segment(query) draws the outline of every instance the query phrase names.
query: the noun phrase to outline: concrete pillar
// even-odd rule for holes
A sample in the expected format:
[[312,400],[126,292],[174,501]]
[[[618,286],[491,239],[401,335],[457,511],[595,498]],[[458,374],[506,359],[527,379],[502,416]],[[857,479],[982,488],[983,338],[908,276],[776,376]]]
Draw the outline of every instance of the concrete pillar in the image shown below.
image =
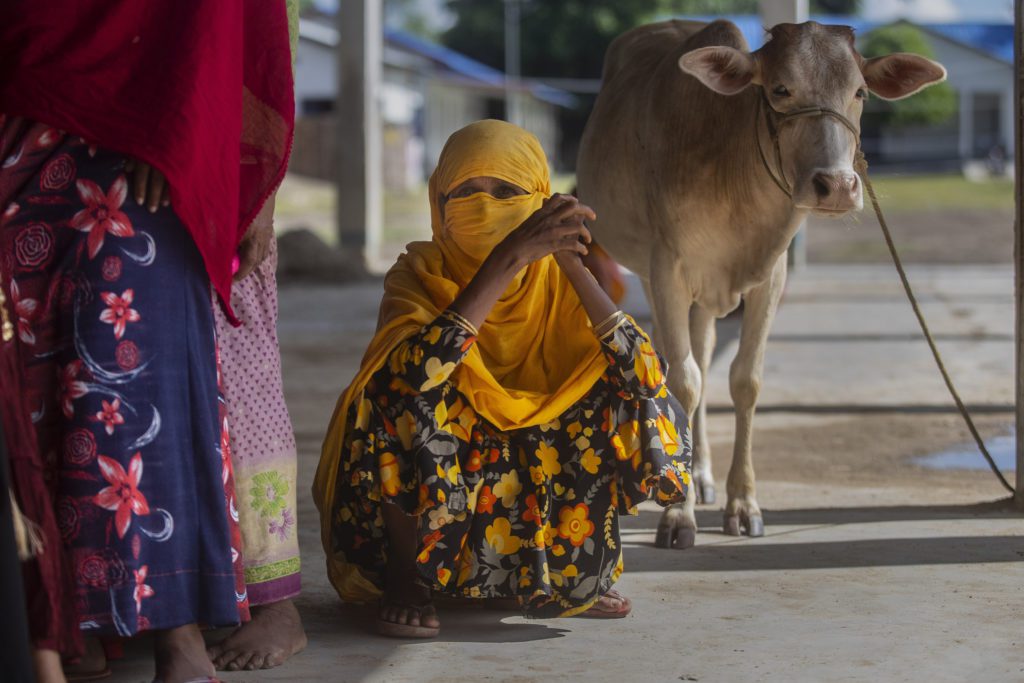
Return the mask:
[[[809,17],[809,0],[760,0],[760,14],[763,25],[769,28],[780,23],[801,23],[807,21]],[[800,226],[788,250],[788,264],[791,272],[798,270],[806,265],[807,258],[806,235],[806,222]]]
[[807,21],[809,17],[809,0],[760,0],[760,16],[764,26],[769,28],[780,23],[801,23]]
[[1024,152],[1021,142],[1024,138],[1024,11],[1020,2],[1015,2],[1015,35],[1014,124],[1015,146],[1019,153],[1015,156],[1015,236],[1014,259],[1015,263],[1016,351],[1016,458],[1015,503],[1018,509],[1024,510]]
[[505,0],[505,22],[504,41],[505,79],[506,119],[510,122],[521,127],[525,125],[522,99],[520,91],[521,85],[521,35],[520,31],[521,11],[520,0]]
[[961,160],[961,166],[973,158],[973,92],[965,87],[959,93],[959,152]]
[[338,98],[336,104],[338,126],[337,143],[337,225],[340,249],[360,252],[365,259],[376,259],[380,245],[383,209],[381,156],[380,87],[382,72],[382,0],[345,0],[339,3],[338,19],[339,43],[337,52],[338,64]]

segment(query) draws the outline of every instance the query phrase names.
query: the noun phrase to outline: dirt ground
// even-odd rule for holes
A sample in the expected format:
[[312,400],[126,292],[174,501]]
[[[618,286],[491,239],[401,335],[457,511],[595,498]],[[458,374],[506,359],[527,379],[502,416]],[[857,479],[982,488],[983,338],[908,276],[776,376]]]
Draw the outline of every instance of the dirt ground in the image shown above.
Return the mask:
[[[813,417],[796,420],[787,415],[771,414],[759,415],[755,422],[755,464],[759,483],[778,482],[811,485],[827,482],[853,488],[900,490],[900,502],[942,504],[992,501],[1006,496],[988,469],[966,470],[937,470],[918,465],[914,458],[962,445],[967,452],[972,450],[960,415],[950,413],[942,415],[873,414],[866,416]],[[1012,425],[1012,414],[977,416],[976,423],[985,439],[1006,434]],[[730,439],[724,438],[714,443],[716,480],[725,482],[732,444]],[[731,418],[726,417],[723,427],[731,428]],[[776,505],[797,502],[771,500]]]
[[[907,263],[961,264],[970,263],[1010,263],[1013,251],[1013,207],[1002,209],[957,208],[937,210],[918,210],[910,212],[889,209],[883,206],[902,258]],[[872,211],[867,207],[860,215],[836,220],[813,218],[809,221],[807,245],[809,263],[881,263],[889,261],[889,255]]]

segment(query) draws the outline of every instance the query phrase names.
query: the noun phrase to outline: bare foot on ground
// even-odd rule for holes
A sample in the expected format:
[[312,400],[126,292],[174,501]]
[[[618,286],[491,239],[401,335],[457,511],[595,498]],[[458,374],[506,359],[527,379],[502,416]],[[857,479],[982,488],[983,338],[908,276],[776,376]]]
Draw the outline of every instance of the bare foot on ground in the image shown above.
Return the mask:
[[156,632],[154,643],[154,658],[156,666],[156,679],[162,683],[181,683],[205,677],[213,677],[216,673],[212,663],[206,654],[205,645],[200,631],[196,623],[180,627]]
[[71,664],[64,662],[63,667],[64,675],[71,681],[79,681],[100,680],[109,676],[110,672],[107,665],[106,655],[102,644],[99,638],[94,636],[85,636],[83,640],[84,644],[84,652],[82,656],[77,662]]
[[33,659],[35,670],[37,683],[67,683],[62,669],[60,656],[55,650],[39,649],[33,650]]
[[284,600],[271,604],[253,607],[251,620],[241,626],[225,639],[207,650],[210,658],[218,670],[246,670],[269,669],[280,665],[289,658],[306,647],[307,640],[298,611],[291,600]]
[[436,609],[431,599],[431,590],[415,583],[416,567],[403,562],[394,562],[388,569],[389,574],[385,596],[381,602],[378,615],[380,620],[393,624],[434,629],[441,627],[437,616]]

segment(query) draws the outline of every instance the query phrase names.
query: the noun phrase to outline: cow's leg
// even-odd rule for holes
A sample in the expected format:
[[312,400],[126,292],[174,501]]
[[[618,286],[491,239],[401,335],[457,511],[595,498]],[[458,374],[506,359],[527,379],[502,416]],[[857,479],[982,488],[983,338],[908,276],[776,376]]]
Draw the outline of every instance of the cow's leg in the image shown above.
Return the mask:
[[727,481],[728,499],[725,512],[724,527],[726,533],[736,535],[744,532],[751,536],[761,536],[764,532],[763,518],[755,497],[755,477],[752,460],[752,424],[763,375],[764,354],[770,329],[786,280],[786,256],[782,255],[776,264],[768,281],[754,288],[746,295],[739,349],[730,369],[730,389],[736,415],[734,454]]
[[694,304],[690,311],[690,337],[701,380],[701,390],[697,409],[692,422],[694,451],[693,456],[693,489],[698,498],[697,502],[711,504],[715,502],[715,489],[712,468],[710,443],[707,437],[706,395],[707,391],[707,374],[716,340],[716,321],[714,316],[701,306]]
[[[665,253],[657,253],[652,260],[651,276],[646,289],[656,327],[656,344],[664,355],[669,365],[668,386],[681,405],[691,423],[699,401],[701,386],[700,370],[691,350],[689,319],[692,298],[679,268]],[[694,508],[696,495],[689,495],[685,503],[667,508],[659,521],[655,543],[657,547],[686,549],[694,544],[697,528]]]

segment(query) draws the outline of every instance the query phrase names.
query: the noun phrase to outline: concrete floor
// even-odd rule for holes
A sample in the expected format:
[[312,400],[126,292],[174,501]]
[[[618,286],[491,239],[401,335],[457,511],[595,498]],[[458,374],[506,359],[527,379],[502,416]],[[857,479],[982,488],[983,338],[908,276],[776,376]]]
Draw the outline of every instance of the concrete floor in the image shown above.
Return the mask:
[[[528,621],[518,616],[472,608],[444,609],[442,636],[428,643],[387,640],[370,634],[371,609],[341,605],[325,578],[315,510],[308,494],[324,428],[339,392],[351,378],[374,325],[381,285],[377,282],[344,287],[283,287],[281,297],[285,381],[300,446],[300,537],[304,554],[304,592],[298,603],[310,637],[310,648],[276,671],[224,674],[226,681],[450,682],[465,681],[1023,681],[1024,525],[1020,516],[993,502],[1005,495],[987,472],[934,472],[915,466],[909,458],[966,441],[890,267],[811,267],[793,278],[770,341],[755,447],[767,535],[756,540],[727,537],[719,530],[732,431],[727,388],[728,361],[735,351],[735,322],[722,326],[720,352],[710,376],[711,430],[720,503],[697,511],[702,530],[695,548],[685,551],[656,550],[652,542],[659,511],[652,505],[624,523],[626,572],[618,587],[634,600],[634,614],[622,621],[564,620]],[[980,425],[987,436],[1006,432],[1013,419],[1012,270],[999,265],[974,268],[922,267],[910,271],[966,401],[984,408]],[[115,681],[148,681],[152,671],[141,643],[116,668]],[[647,311],[635,288],[627,306],[643,321]]]

